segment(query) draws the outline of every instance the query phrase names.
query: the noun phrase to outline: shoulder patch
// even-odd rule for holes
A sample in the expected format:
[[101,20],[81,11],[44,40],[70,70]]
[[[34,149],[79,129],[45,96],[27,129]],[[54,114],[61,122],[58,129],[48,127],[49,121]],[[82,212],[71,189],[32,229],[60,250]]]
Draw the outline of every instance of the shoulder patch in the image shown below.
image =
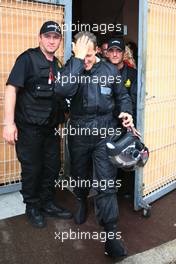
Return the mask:
[[128,79],[124,82],[126,88],[130,88],[131,86],[131,81],[132,80]]

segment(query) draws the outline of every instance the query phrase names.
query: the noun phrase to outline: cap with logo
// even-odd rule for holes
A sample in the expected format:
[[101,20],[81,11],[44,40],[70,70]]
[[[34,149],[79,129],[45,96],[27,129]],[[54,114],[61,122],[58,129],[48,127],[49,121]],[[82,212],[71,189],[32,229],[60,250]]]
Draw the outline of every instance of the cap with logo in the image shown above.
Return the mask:
[[59,25],[59,24],[53,21],[48,21],[46,22],[42,25],[42,26],[40,30],[40,35],[42,34],[51,33],[55,33],[59,35],[63,34],[61,33],[61,29]]
[[112,48],[116,48],[122,51],[126,50],[125,49],[125,43],[123,39],[121,38],[113,38],[115,39],[110,39],[108,42],[108,50]]

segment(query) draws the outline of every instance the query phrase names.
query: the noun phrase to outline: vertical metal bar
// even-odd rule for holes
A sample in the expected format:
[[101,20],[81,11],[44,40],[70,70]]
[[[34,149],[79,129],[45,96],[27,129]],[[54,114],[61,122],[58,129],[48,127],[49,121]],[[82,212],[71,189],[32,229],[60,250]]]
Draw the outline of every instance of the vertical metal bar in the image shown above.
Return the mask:
[[[1,26],[0,35],[1,49],[1,53],[4,49],[4,42],[2,36],[3,38],[3,32],[2,28],[3,24],[3,16],[7,15],[6,14],[4,9],[2,6],[2,12],[0,16],[0,20]],[[4,61],[5,57],[2,53],[1,58],[1,65],[2,75],[3,73],[2,78],[2,84],[4,81],[4,73],[5,75],[4,64],[5,64]],[[3,157],[4,161],[6,157],[6,145],[4,140],[3,142]],[[7,163],[3,162],[3,174],[4,172],[3,182],[5,181],[6,169],[6,164]],[[2,105],[4,102],[4,96],[3,98],[4,92],[4,88],[3,86],[2,97]],[[3,118],[4,120],[4,117]],[[3,120],[2,121],[3,123]],[[1,124],[2,126],[2,123]]]
[[57,0],[56,4],[60,4],[65,6],[65,13],[64,22],[67,26],[68,30],[67,29],[65,33],[64,46],[64,62],[65,62],[70,58],[71,54],[71,49],[72,35],[71,26],[70,26],[72,22],[72,0]]
[[[148,1],[146,0],[142,0],[144,1],[139,1],[139,12],[138,39],[138,77],[137,108],[137,127],[138,129],[141,133],[142,137],[144,137],[144,117],[145,119],[144,112],[145,105],[146,83],[146,65],[147,43],[147,29],[148,7]],[[143,169],[141,168],[137,170],[136,169],[135,177],[135,181],[134,202],[134,209],[136,210],[140,209],[140,203],[142,198],[143,184]]]

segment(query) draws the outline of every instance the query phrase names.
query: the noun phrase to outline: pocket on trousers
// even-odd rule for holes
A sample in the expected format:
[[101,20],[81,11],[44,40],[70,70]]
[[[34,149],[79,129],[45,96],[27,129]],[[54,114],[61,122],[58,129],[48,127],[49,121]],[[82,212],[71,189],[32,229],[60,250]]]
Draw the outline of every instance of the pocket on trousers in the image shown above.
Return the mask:
[[27,114],[31,117],[37,118],[41,118],[45,119],[49,118],[50,115],[52,110],[52,107],[46,106],[42,107],[38,105],[26,105],[26,110]]

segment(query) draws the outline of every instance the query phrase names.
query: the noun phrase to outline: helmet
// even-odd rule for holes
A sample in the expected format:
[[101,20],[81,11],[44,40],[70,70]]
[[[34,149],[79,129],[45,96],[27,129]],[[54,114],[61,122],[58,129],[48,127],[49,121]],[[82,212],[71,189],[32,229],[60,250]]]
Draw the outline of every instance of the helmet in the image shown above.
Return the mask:
[[108,156],[113,164],[115,164],[118,168],[122,168],[123,170],[132,171],[139,167],[143,167],[146,163],[149,157],[149,152],[147,147],[142,143],[140,139],[131,132],[127,132],[126,134],[121,134],[119,137],[118,135],[114,135],[108,138],[106,144]]

